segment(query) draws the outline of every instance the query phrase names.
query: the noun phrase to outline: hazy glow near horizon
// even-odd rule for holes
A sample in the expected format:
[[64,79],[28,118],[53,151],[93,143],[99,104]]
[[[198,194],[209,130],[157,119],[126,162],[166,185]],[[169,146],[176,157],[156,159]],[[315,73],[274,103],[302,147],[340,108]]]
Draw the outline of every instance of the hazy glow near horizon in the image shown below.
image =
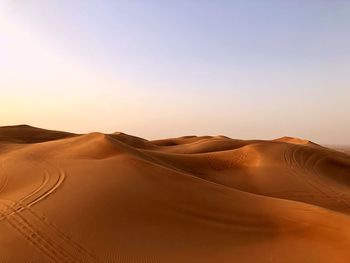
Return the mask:
[[303,1],[299,0],[273,1],[49,1],[34,0],[25,1],[3,0],[0,4],[0,125],[7,125],[24,123],[45,128],[82,132],[96,131],[109,132],[117,130],[147,138],[153,138],[197,134],[222,134],[237,138],[274,138],[286,135],[307,138],[320,143],[350,144],[350,1]]

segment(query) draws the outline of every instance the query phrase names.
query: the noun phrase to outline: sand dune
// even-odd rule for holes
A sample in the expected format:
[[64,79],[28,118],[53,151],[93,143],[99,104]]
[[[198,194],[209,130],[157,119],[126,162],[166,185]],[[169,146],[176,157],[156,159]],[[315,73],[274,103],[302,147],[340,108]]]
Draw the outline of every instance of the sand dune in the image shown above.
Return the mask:
[[0,127],[0,262],[131,262],[135,263],[182,262],[350,262],[350,156],[321,146],[307,140],[285,137],[270,141],[260,140],[237,140],[222,136],[190,136],[152,141],[121,133],[106,134],[96,133],[82,135],[41,129],[27,125]]

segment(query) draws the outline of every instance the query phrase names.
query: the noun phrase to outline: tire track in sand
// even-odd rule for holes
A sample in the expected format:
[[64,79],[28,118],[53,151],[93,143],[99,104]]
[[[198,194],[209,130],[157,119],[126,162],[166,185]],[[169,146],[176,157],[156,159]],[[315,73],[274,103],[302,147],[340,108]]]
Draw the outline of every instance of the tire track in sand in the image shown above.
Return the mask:
[[[76,242],[57,227],[52,224],[48,219],[43,216],[36,213],[31,206],[46,198],[58,189],[63,182],[66,176],[64,170],[45,161],[40,162],[32,158],[27,160],[31,162],[37,162],[36,165],[42,173],[43,177],[42,182],[38,187],[26,195],[22,197],[18,201],[6,199],[0,199],[1,203],[5,208],[0,213],[0,221],[4,220],[31,244],[54,262],[98,262],[97,258],[90,252]],[[54,168],[53,172],[46,169],[49,167]],[[12,205],[7,205],[8,201]]]
[[[66,177],[65,171],[59,167],[51,164],[46,161],[39,161],[32,158],[27,158],[26,160],[36,166],[42,175],[42,180],[40,185],[36,188],[31,190],[30,192],[16,200],[16,202],[20,203],[26,206],[31,206],[42,200],[47,197],[58,189],[64,181]],[[2,165],[3,174],[6,175],[7,181],[9,180],[7,173],[5,169],[4,162]]]
[[[0,212],[1,219],[6,219],[10,226],[12,227],[30,243],[43,253],[45,255],[55,262],[89,262],[96,263],[100,261],[90,252],[72,239],[56,226],[51,223],[47,218],[37,213],[29,206],[24,206],[17,202],[2,199],[2,205],[7,208]],[[8,205],[5,203],[12,203],[12,205]]]
[[342,205],[345,209],[350,209],[349,201],[340,194],[334,188],[327,184],[322,181],[320,177],[321,176],[315,167],[317,163],[322,160],[317,159],[316,161],[312,161],[312,156],[307,156],[305,161],[303,158],[298,158],[298,154],[300,154],[300,150],[298,146],[294,145],[291,145],[283,152],[284,160],[290,169],[293,173],[300,178],[314,189],[331,201]]
[[[28,206],[30,206],[38,202],[46,197],[55,191],[62,184],[65,179],[66,175],[64,171],[60,168],[49,163],[43,160],[39,161],[34,159],[34,157],[29,158],[27,159],[33,163],[36,162],[36,166],[41,170],[43,175],[43,179],[41,185],[36,189],[29,194],[23,197],[18,201]],[[50,172],[48,169],[49,166],[54,171]]]

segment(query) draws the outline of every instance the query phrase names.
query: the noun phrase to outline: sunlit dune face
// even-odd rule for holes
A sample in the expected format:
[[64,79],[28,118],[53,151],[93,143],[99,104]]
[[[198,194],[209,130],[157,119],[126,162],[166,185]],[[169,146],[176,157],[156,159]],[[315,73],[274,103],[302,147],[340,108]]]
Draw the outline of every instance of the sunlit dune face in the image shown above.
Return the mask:
[[0,254],[4,262],[107,262],[257,262],[271,262],[271,255],[276,262],[303,262],[306,257],[308,262],[331,262],[336,255],[336,262],[346,262],[349,257],[350,233],[348,229],[350,209],[350,156],[298,138],[286,137],[274,140],[238,140],[223,136],[187,136],[152,141],[122,133],[105,134],[96,132],[83,135],[19,125],[0,127]]

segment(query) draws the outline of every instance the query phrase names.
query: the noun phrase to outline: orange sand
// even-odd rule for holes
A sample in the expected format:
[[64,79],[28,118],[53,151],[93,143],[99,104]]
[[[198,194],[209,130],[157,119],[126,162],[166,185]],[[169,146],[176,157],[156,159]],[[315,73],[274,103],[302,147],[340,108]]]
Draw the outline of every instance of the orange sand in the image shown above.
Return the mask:
[[192,263],[259,262],[350,262],[350,155],[325,148],[309,141],[286,137],[271,141],[255,140],[236,140],[221,136],[193,136],[151,141],[121,133],[109,134],[94,133],[82,135],[46,130],[23,125],[0,127],[0,262],[16,263],[77,262],[108,262],[157,263],[188,262]]

